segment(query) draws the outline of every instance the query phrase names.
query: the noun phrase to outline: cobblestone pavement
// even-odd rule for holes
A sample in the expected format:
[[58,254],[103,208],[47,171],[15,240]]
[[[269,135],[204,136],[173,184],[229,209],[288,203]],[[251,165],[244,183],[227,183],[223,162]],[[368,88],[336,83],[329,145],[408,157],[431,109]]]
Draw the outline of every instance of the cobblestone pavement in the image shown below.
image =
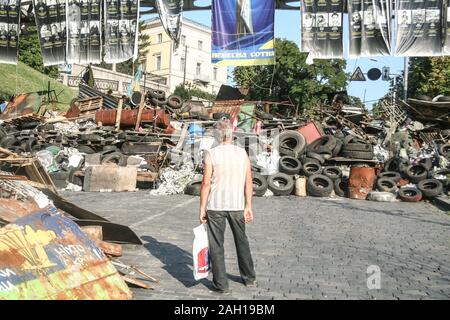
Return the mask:
[[[288,197],[271,197],[267,198],[256,198],[254,202],[255,220],[247,229],[259,284],[257,288],[247,288],[241,284],[231,232],[227,227],[225,247],[227,271],[229,275],[232,294],[229,299],[450,299],[450,217],[427,203],[384,203],[343,199],[327,199]],[[186,196],[152,196],[147,192],[132,193],[63,193],[67,199],[114,222],[129,225],[143,240],[144,246],[125,245],[122,261],[140,266],[144,271],[159,279],[160,283],[154,285],[154,290],[133,289],[136,299],[222,299],[209,293],[210,280],[194,281],[192,273],[192,228],[198,225],[198,198]],[[372,265],[378,266],[381,271],[381,289],[368,289],[367,282],[368,277],[367,268]]]

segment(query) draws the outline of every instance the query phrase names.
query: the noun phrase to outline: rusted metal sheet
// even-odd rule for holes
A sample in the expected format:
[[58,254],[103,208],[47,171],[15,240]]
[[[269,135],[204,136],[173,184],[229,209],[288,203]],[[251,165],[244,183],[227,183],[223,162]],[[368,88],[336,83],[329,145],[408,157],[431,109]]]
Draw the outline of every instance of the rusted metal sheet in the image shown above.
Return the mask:
[[55,299],[59,300],[70,299],[93,299],[97,300],[116,299],[131,299],[133,295],[113,265],[97,246],[81,230],[74,222],[60,214],[55,208],[36,212],[0,229],[0,299],[28,300]]
[[350,168],[349,185],[349,197],[352,199],[366,199],[368,195],[373,189],[375,178],[375,169],[368,167],[358,167],[354,166]]
[[[156,124],[163,128],[167,128],[170,124],[170,119],[167,113],[163,110],[145,109],[142,114],[141,122],[152,122],[156,116]],[[116,120],[116,116],[117,110],[100,110],[95,113],[95,121],[104,125],[115,125]],[[122,111],[120,124],[124,126],[133,126],[136,124],[138,113],[137,108],[132,110],[124,110]]]
[[227,113],[231,116],[229,117],[232,118],[237,117],[241,110],[241,106],[245,103],[242,99],[242,101],[238,100],[239,101],[216,101],[213,106],[211,112],[212,114],[217,113]]

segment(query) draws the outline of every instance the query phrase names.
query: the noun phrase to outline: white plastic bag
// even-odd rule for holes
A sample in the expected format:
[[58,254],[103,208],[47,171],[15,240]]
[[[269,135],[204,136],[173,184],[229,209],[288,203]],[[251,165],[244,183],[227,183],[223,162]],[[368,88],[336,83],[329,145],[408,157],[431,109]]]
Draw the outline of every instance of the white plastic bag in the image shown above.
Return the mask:
[[207,277],[210,269],[210,261],[209,254],[208,239],[207,232],[203,224],[193,229],[194,234],[193,249],[193,272],[195,280],[199,280]]

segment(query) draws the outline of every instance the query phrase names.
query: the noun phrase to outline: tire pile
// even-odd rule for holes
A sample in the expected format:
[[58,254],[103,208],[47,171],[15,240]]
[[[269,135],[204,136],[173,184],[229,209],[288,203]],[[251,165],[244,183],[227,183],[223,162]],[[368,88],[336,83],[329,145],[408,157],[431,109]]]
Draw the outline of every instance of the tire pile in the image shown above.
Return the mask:
[[[309,196],[320,197],[328,197],[334,194],[340,197],[349,197],[349,178],[344,176],[340,167],[330,164],[330,160],[342,158],[360,160],[361,164],[374,159],[374,147],[366,141],[351,135],[346,136],[340,132],[335,135],[324,135],[307,146],[305,138],[298,132],[288,130],[279,134],[277,146],[280,154],[279,167],[279,172],[268,176],[263,175],[257,171],[257,166],[253,166],[254,196],[264,196],[269,189],[275,196],[287,196],[294,193],[296,176],[306,176],[306,191]],[[449,191],[450,181],[450,169],[431,170],[434,166],[438,166],[437,159],[424,158],[412,163],[406,159],[397,157],[388,160],[380,171],[376,178],[373,188],[372,200],[381,201],[385,198],[389,199],[398,197],[401,201],[415,202],[425,199],[431,199]],[[440,154],[448,160],[450,157],[450,145],[445,144],[440,147]],[[390,193],[389,197],[385,194],[380,193]]]
[[[21,155],[29,156],[33,156],[42,151],[49,150],[54,153],[54,163],[56,170],[48,173],[58,188],[64,188],[70,183],[80,186],[83,186],[83,178],[75,176],[75,172],[81,170],[84,166],[84,160],[76,167],[68,166],[69,160],[64,148],[73,148],[86,155],[99,154],[100,160],[100,164],[114,163],[120,166],[126,166],[128,158],[130,154],[128,150],[133,143],[140,142],[154,142],[156,138],[132,131],[126,131],[119,133],[115,132],[114,127],[102,127],[101,130],[93,123],[89,126],[90,130],[82,130],[83,123],[79,123],[79,130],[69,133],[60,131],[54,124],[42,124],[38,122],[31,122],[16,126],[4,124],[0,126],[0,147]],[[139,167],[139,171],[157,171],[157,167],[153,164],[148,163]]]
[[303,176],[307,178],[306,188],[308,195],[316,197],[329,197],[333,192],[340,196],[346,196],[347,192],[347,179],[343,177],[343,173],[339,167],[329,164],[329,159],[340,157],[365,160],[372,160],[374,156],[373,147],[365,141],[356,137],[350,136],[345,136],[341,133],[336,135],[326,135],[307,145],[305,137],[297,131],[291,130],[287,130],[280,133],[276,140],[279,145],[275,145],[278,149],[281,156],[279,163],[279,172],[269,176],[264,176],[257,172],[253,172],[254,180],[254,196],[261,196],[265,194],[268,188],[275,196],[287,196],[293,194],[295,187],[295,176]]

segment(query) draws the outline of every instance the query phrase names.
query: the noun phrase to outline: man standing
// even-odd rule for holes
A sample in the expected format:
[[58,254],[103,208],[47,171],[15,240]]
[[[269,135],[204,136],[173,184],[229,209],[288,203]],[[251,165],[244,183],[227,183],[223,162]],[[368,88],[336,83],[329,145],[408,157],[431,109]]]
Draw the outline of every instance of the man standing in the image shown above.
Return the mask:
[[209,246],[213,277],[213,291],[224,294],[230,294],[225,266],[224,247],[224,236],[227,220],[230,225],[234,239],[238,258],[238,262],[241,278],[246,286],[256,286],[256,281],[254,268],[248,240],[245,231],[245,224],[253,221],[252,201],[253,187],[251,168],[249,159],[245,150],[232,144],[233,131],[229,120],[220,120],[216,126],[216,135],[219,145],[206,153],[204,161],[204,171],[200,199],[200,214],[199,218],[201,224],[207,223]]

